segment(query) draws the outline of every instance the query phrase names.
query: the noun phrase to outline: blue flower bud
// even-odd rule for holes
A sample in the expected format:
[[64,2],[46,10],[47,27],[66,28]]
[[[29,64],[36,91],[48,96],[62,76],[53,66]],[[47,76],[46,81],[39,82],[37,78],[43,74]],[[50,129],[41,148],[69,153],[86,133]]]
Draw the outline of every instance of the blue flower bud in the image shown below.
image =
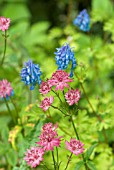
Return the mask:
[[77,63],[76,65],[76,60],[74,56],[74,53],[71,49],[69,45],[70,44],[65,44],[67,45],[64,45],[60,48],[56,48],[57,50],[58,51],[53,54],[56,54],[55,58],[57,66],[58,66],[58,70],[65,70],[68,66],[70,63],[71,61],[72,65],[72,68],[71,66],[72,72],[72,77],[73,75],[73,71],[76,67]]
[[40,70],[39,65],[35,64],[33,64],[33,63],[30,59],[29,61],[25,63],[23,68],[22,68],[21,72],[20,76],[21,74],[21,79],[25,84],[26,85],[30,85],[30,90],[33,90],[37,83],[38,84],[40,85],[41,83],[41,77],[40,79],[41,74],[42,74]]
[[84,31],[85,32],[89,31],[90,29],[90,18],[88,14],[86,9],[82,10],[73,22],[74,24],[75,25],[80,28],[80,30]]

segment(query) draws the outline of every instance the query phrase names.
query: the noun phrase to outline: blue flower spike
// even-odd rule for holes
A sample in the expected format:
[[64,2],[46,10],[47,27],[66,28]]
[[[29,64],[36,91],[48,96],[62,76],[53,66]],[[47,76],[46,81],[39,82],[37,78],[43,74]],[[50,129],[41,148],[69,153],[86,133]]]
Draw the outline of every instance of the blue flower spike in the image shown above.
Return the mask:
[[21,79],[25,84],[26,85],[30,85],[30,90],[34,90],[34,89],[37,83],[38,84],[40,85],[41,84],[41,80],[40,75],[41,77],[42,72],[41,72],[38,64],[34,64],[30,59],[29,61],[25,63],[23,68],[22,68],[21,72],[20,76],[21,74]]
[[57,56],[55,56],[56,63],[58,67],[58,70],[65,70],[68,66],[70,63],[71,61],[72,64],[70,73],[70,77],[73,77],[73,72],[76,67],[77,63],[76,65],[76,60],[74,56],[74,53],[71,49],[69,45],[70,44],[65,44],[67,45],[64,45],[60,48],[56,48],[57,52],[53,53]]
[[73,24],[80,28],[80,30],[85,31],[83,32],[88,32],[90,29],[90,19],[89,14],[88,14],[86,9],[85,9],[83,10],[79,13],[79,15],[74,19],[73,23],[75,23]]

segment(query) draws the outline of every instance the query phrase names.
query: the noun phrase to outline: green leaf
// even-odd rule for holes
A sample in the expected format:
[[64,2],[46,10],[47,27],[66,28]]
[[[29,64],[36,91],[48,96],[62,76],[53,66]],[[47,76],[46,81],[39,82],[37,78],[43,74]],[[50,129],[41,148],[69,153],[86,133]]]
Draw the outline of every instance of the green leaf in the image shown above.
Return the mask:
[[[5,128],[10,121],[11,118],[8,116],[1,116],[0,119],[0,132],[2,132],[3,128]],[[0,109],[1,109],[3,113],[4,109],[3,107],[3,111],[0,105]],[[6,106],[5,108],[7,109]],[[4,106],[5,106],[5,105],[4,104]]]
[[6,150],[5,144],[3,144],[0,140],[0,156],[3,156],[5,154]]
[[49,22],[48,22],[44,21],[46,22],[41,22],[33,24],[29,30],[28,29],[27,36],[26,35],[23,39],[24,46],[26,43],[26,46],[31,45],[29,46],[36,44],[41,44],[39,45],[44,44],[45,44],[46,39],[47,41],[47,36],[46,31],[48,30],[49,26]]
[[15,20],[15,21],[19,19],[23,19],[27,18],[27,20],[30,16],[30,13],[26,5],[27,4],[22,3],[24,4],[20,4],[19,2],[18,6],[15,2],[15,4],[13,3],[9,4],[8,4],[4,7],[2,15],[7,17],[10,18],[11,18],[11,22]]
[[79,161],[76,165],[76,166],[74,170],[80,170],[80,169],[84,164],[84,162],[83,161]]
[[93,0],[92,3],[92,21],[97,22],[95,21],[99,21],[103,22],[101,21],[106,20],[110,18],[113,14],[113,5],[110,0],[106,0],[102,1],[98,0]]
[[15,166],[17,162],[17,157],[16,152],[12,149],[10,149],[7,153],[6,155],[8,162],[10,165]]
[[111,35],[113,42],[114,40],[114,21],[113,17],[107,21],[104,25],[104,31],[110,32],[112,35]]
[[90,169],[91,170],[97,170],[93,162],[89,161],[88,160],[87,165]]
[[15,167],[11,170],[19,170],[19,167]]
[[60,37],[62,34],[62,30],[60,28],[56,27],[52,29],[51,28],[50,35],[51,40],[52,39]]
[[[26,33],[28,28],[29,28],[29,24],[28,20],[21,20],[21,21],[12,26],[12,29],[10,29],[10,34],[12,37],[11,38],[14,36],[16,36],[15,41],[17,40],[19,36],[25,36],[22,34]],[[14,40],[13,39],[13,41],[14,41]],[[19,41],[19,40],[18,39],[18,41]],[[16,57],[16,54],[15,55]],[[18,61],[17,60],[17,62],[18,62]]]
[[7,144],[8,140],[9,132],[9,130],[7,126],[5,126],[1,132],[1,136],[4,142]]
[[86,160],[88,160],[90,157],[94,149],[97,145],[97,143],[96,143],[91,146],[90,147],[86,152],[85,155]]

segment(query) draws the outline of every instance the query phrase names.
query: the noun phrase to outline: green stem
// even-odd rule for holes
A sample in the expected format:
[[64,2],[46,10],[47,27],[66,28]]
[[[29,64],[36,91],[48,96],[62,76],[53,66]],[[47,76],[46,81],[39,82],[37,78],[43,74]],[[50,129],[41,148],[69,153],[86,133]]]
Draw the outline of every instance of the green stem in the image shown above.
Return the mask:
[[2,59],[1,63],[1,67],[3,65],[5,58],[6,49],[7,45],[6,47],[7,43],[7,31],[5,29],[4,40],[4,50]]
[[49,169],[48,168],[45,163],[42,163],[43,166],[48,170],[51,170]]
[[54,170],[56,170],[56,164],[54,156],[54,152],[52,150],[52,155],[54,166]]
[[[71,134],[67,131],[65,131],[59,124],[59,129],[69,136],[71,137]],[[50,119],[54,124],[55,122],[52,117],[49,110],[48,109],[49,116],[48,114],[47,118],[51,118]]]
[[28,87],[28,104],[32,104],[32,89],[31,91]]
[[[76,73],[74,71],[74,73],[78,80],[80,84],[85,96],[88,103],[91,109],[99,121],[100,122],[102,122],[102,119],[100,115],[96,114],[96,113],[89,99],[84,87],[82,82],[80,82],[80,80]],[[103,132],[105,142],[107,143],[108,139],[107,141],[107,137],[105,129],[103,128],[102,132]]]
[[18,110],[15,103],[14,102],[12,98],[10,98],[11,101],[14,106],[17,118],[18,120],[19,115],[18,114]]
[[16,122],[10,109],[7,101],[5,97],[4,96],[4,100],[9,113],[11,116],[14,122],[15,124]]
[[[59,99],[61,104],[62,104],[62,109],[64,109],[67,112],[66,108],[67,106],[63,107],[64,106],[64,104],[60,97],[59,94],[54,91],[53,89],[52,91],[58,98]],[[66,102],[66,101],[65,102]],[[66,103],[65,103],[66,104]],[[67,115],[66,116],[67,116]]]
[[[79,136],[74,123],[72,116],[71,115],[71,120],[73,127],[73,128],[75,132],[76,136],[77,139],[80,140]],[[88,166],[87,166],[85,158],[83,153],[82,152],[82,156],[84,164],[86,170],[88,170]]]
[[66,116],[69,116],[65,114],[62,110],[55,106],[51,105],[52,108],[53,106],[53,108],[58,110]]
[[57,163],[57,170],[59,170],[59,159],[58,152],[58,148],[56,146],[56,151]]
[[65,102],[65,109],[67,108],[68,102],[67,104],[65,97],[65,93],[63,89],[63,95]]
[[73,0],[69,0],[68,3],[69,1],[68,8],[67,21],[67,25],[69,25],[70,24],[72,20],[71,21],[71,16],[73,4]]
[[71,117],[71,121],[76,135],[76,137],[79,141],[80,140],[79,136],[74,123],[72,116]]
[[68,159],[66,166],[64,170],[66,170],[67,169],[71,159],[72,155],[72,152]]
[[59,99],[61,103],[63,103],[58,93],[56,93],[53,89],[52,91]]

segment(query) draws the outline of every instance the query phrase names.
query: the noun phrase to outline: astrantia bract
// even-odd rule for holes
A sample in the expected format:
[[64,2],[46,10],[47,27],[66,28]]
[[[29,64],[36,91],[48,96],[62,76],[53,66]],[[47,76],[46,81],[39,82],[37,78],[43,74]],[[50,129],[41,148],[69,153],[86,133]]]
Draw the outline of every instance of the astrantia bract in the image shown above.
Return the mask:
[[69,143],[67,140],[65,143],[66,144],[66,148],[71,152],[77,156],[80,154],[82,154],[84,151],[84,146],[83,148],[84,144],[80,141],[75,139],[76,138],[71,138]]
[[74,90],[75,89],[72,89],[68,90],[68,91],[65,95],[66,100],[70,106],[74,104],[75,102],[77,104],[80,99],[80,91],[78,89]]
[[0,30],[4,31],[8,29],[10,24],[10,18],[6,18],[2,16],[0,18]]
[[90,18],[88,14],[86,9],[82,10],[73,22],[74,24],[75,25],[80,28],[80,30],[84,31],[85,32],[89,31],[90,29]]
[[42,95],[44,95],[48,93],[49,91],[50,93],[51,87],[49,86],[48,79],[46,82],[42,81],[42,83],[40,85],[40,89],[39,90]]
[[5,80],[0,81],[0,98],[4,98],[9,99],[9,97],[14,95],[14,91],[12,87],[11,86],[10,82],[8,82],[8,81],[4,79]]
[[56,130],[58,128],[57,124],[53,125],[52,123],[49,123],[45,124],[42,128],[42,129],[41,133],[39,137],[40,141],[36,143],[41,147],[44,147],[42,148],[46,151],[51,151],[49,150],[53,151],[54,149],[54,147],[59,147],[60,145],[61,140],[62,136],[58,136],[58,134]]
[[21,75],[20,73],[23,83],[24,81],[25,85],[30,85],[30,90],[33,90],[36,84],[39,84],[40,86],[41,82],[41,78],[40,77],[42,73],[41,72],[38,64],[35,64],[30,60],[24,64],[24,66],[21,71]]
[[71,49],[69,45],[70,44],[65,44],[67,45],[64,45],[60,48],[56,48],[57,50],[57,52],[53,53],[57,55],[55,57],[56,63],[58,66],[58,70],[65,70],[68,66],[70,63],[71,61],[71,66],[70,77],[74,76],[73,75],[73,71],[76,67],[76,60],[74,56],[74,53]]
[[40,107],[41,108],[45,111],[48,110],[48,109],[51,105],[53,103],[54,97],[52,96],[48,97],[47,97],[41,102]]
[[74,81],[68,76],[70,75],[66,72],[62,70],[57,70],[57,71],[53,73],[51,79],[49,80],[48,81],[50,87],[56,86],[55,90],[57,90],[55,91],[59,90],[63,91],[65,87],[68,88],[69,88],[69,87],[68,83]]
[[32,148],[28,149],[26,153],[25,152],[25,156],[24,159],[31,168],[35,168],[36,167],[41,163],[39,162],[43,161],[44,149],[39,147],[30,147]]

